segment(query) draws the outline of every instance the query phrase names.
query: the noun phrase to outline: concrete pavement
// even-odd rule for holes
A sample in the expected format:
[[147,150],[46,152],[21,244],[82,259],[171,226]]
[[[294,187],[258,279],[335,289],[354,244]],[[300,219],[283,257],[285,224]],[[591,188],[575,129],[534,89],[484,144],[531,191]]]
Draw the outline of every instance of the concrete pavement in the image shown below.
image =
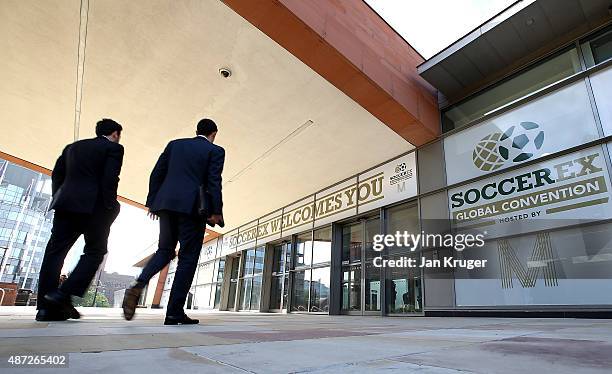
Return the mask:
[[[195,326],[163,326],[163,312],[158,310],[138,310],[136,318],[130,322],[122,320],[119,309],[81,308],[83,319],[76,321],[45,323],[33,321],[33,308],[1,307],[0,312],[0,358],[5,361],[12,354],[68,353],[69,357],[68,368],[45,369],[42,373],[179,373],[337,373],[341,372],[362,373],[380,372],[391,373],[517,373],[612,373],[612,320],[574,319],[553,319],[378,317],[335,316],[291,314],[287,315],[217,312],[191,312],[192,317],[200,318],[202,324]],[[8,368],[6,364],[0,364],[0,371],[20,373],[41,371],[33,368]]]

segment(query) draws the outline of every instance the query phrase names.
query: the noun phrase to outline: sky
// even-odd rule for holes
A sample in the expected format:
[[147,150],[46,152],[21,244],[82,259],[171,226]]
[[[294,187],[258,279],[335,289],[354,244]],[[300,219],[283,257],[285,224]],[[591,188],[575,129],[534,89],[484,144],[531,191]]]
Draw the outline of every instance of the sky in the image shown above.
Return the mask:
[[[427,59],[448,46],[516,1],[514,0],[364,0],[420,53]],[[159,231],[158,222],[148,219],[144,210],[122,203],[121,212],[111,229],[105,271],[137,276],[140,270],[131,266],[143,256],[138,256],[156,244]],[[68,256],[63,271],[68,271],[74,267],[83,249],[83,240],[81,237]]]
[[516,1],[517,0],[364,0],[426,59],[431,57],[474,29]]
[[[138,256],[145,252],[152,253],[156,247],[159,231],[159,221],[154,221],[148,218],[145,210],[123,203],[121,203],[121,208],[120,213],[111,228],[111,232],[109,236],[108,249],[104,271],[111,273],[115,272],[125,275],[131,275],[135,276],[139,274],[140,269],[131,266],[145,256]],[[69,252],[62,271],[64,273],[68,272],[73,269],[82,253],[84,242],[82,236]],[[149,249],[152,245],[153,249]]]

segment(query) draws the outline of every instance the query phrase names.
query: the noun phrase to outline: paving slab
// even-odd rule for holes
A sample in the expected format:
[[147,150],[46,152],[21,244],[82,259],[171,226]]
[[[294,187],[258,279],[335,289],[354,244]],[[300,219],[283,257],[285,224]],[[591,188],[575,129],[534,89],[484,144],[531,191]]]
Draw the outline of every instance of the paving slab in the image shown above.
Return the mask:
[[[45,369],[42,373],[173,373],[371,373],[375,372],[453,374],[460,372],[513,374],[517,372],[538,373],[612,373],[612,320],[520,318],[446,318],[412,317],[394,318],[289,314],[218,313],[195,311],[188,313],[202,322],[198,326],[163,326],[163,310],[139,310],[138,318],[128,322],[122,319],[119,309],[81,308],[82,320],[46,323],[34,322],[34,308],[16,308],[0,307],[0,359],[11,353],[26,354],[64,353],[69,355],[69,369]],[[33,372],[29,369],[8,369],[1,367],[0,372],[16,373]]]

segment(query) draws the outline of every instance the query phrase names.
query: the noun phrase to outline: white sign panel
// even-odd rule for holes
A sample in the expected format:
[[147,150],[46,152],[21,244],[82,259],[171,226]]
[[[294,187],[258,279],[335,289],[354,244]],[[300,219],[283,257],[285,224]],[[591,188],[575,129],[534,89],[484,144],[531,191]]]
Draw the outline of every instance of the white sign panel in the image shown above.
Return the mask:
[[216,257],[217,247],[219,241],[218,237],[214,239],[209,241],[203,244],[199,260],[200,263],[209,261],[215,258]]
[[457,229],[477,228],[487,232],[488,236],[509,235],[575,224],[585,220],[600,220],[612,217],[612,206],[610,200],[610,182],[602,148],[597,146],[500,175],[453,189],[449,190],[449,207],[454,225]]
[[598,134],[584,81],[579,81],[480,124],[445,138],[444,141],[447,181],[449,185],[533,159],[597,139]]
[[223,234],[222,240],[221,251],[220,256],[224,256],[235,252],[236,250],[237,238],[238,230],[236,229],[224,235]]
[[374,169],[359,175],[359,184],[356,192],[358,203],[358,212],[361,213],[386,205],[412,197],[417,195],[417,182],[416,159],[415,152],[411,152]]

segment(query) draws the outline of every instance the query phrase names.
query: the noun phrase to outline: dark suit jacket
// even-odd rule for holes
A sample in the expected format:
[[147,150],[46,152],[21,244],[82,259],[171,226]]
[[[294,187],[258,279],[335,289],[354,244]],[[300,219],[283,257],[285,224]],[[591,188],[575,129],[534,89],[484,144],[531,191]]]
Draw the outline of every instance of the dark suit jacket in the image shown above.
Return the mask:
[[197,214],[197,209],[199,190],[200,185],[205,185],[211,197],[211,205],[209,214],[222,214],[222,197],[221,174],[223,169],[225,154],[224,149],[201,137],[178,139],[170,142],[159,158],[150,176],[149,190],[146,205],[153,212],[165,210],[193,215]]
[[96,138],[81,140],[66,146],[58,159],[52,172],[52,191],[54,198],[54,209],[80,213],[93,213],[94,209],[98,204],[109,210],[118,209],[117,190],[124,152],[124,147],[101,136]]

